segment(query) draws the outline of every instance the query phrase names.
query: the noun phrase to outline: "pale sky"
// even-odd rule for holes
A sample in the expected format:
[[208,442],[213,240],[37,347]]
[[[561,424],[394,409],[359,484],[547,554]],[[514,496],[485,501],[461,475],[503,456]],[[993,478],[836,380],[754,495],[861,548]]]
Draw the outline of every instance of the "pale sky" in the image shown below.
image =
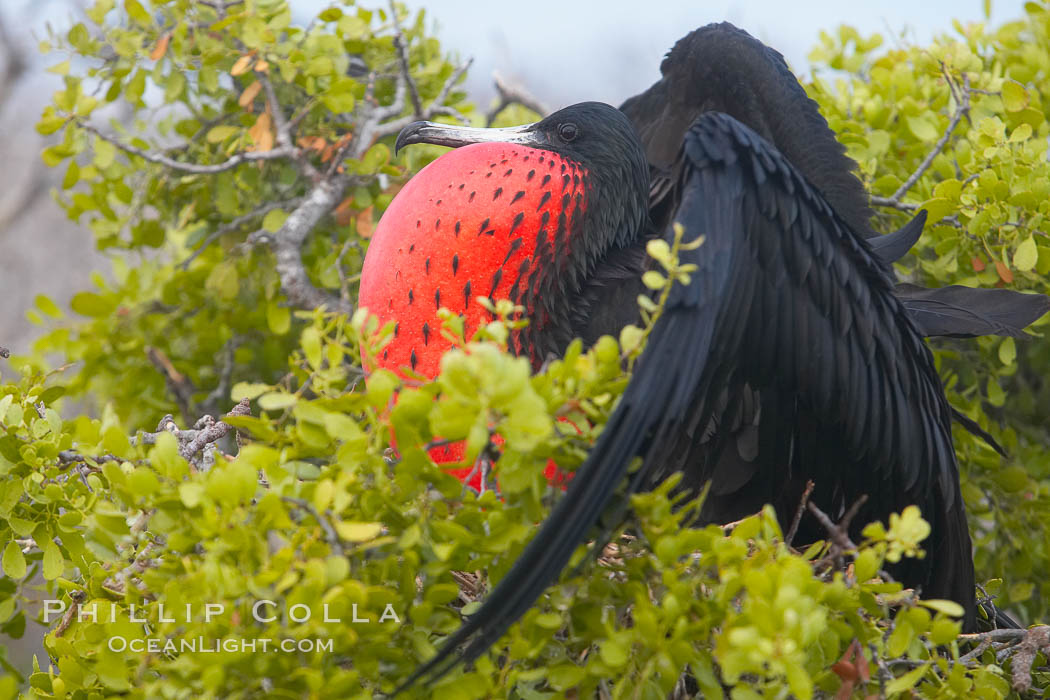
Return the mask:
[[[952,29],[951,18],[966,22],[983,20],[983,0],[944,1],[884,0],[877,2],[844,2],[840,0],[603,0],[530,0],[484,4],[476,0],[406,0],[410,7],[427,7],[429,28],[436,28],[444,47],[475,59],[467,87],[477,97],[491,98],[491,74],[494,68],[526,85],[555,108],[574,102],[593,99],[618,104],[621,100],[646,88],[657,78],[660,60],[674,42],[694,28],[716,21],[732,22],[783,53],[796,73],[808,70],[806,56],[817,42],[820,29],[832,29],[846,22],[866,34],[878,31],[886,37],[904,32],[922,42]],[[1024,0],[992,0],[992,24],[1020,17]],[[324,6],[316,0],[294,0],[301,9]]]

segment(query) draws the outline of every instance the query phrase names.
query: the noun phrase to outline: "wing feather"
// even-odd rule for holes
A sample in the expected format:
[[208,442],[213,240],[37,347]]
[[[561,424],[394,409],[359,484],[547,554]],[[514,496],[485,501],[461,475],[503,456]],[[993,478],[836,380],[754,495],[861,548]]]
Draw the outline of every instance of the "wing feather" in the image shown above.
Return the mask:
[[[628,493],[649,484],[689,430],[700,434],[718,405],[730,417],[745,383],[759,393],[763,409],[758,449],[779,451],[754,463],[769,485],[814,477],[820,494],[840,512],[862,494],[870,495],[862,516],[882,518],[916,502],[934,525],[937,549],[905,571],[906,583],[922,586],[927,595],[956,599],[966,608],[968,626],[974,617],[972,560],[950,430],[950,411],[928,350],[895,294],[884,264],[859,235],[847,227],[786,159],[750,129],[726,114],[707,112],[688,130],[679,159],[675,220],[685,227],[687,240],[703,234],[704,245],[681,253],[682,262],[698,265],[689,285],[675,285],[627,388],[588,457],[537,534],[481,607],[407,683],[442,674],[461,660],[472,661],[493,645],[556,579],[626,480]],[[686,476],[689,483],[701,484],[716,473],[717,460],[707,460]],[[640,469],[628,480],[628,468],[637,456],[643,459]]]

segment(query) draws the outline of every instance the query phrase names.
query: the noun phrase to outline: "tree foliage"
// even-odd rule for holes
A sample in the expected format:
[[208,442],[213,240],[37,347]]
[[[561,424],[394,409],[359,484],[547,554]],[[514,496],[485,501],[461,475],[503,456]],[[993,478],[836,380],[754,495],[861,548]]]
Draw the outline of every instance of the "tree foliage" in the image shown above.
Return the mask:
[[[484,121],[456,85],[463,72],[424,31],[424,16],[335,4],[299,27],[283,0],[97,0],[83,22],[48,41],[64,83],[37,126],[55,139],[42,158],[67,173],[55,199],[112,257],[114,268],[70,301],[72,316],[42,296],[29,316],[47,327],[31,357],[11,358],[0,382],[0,623],[5,634],[19,638],[27,625],[47,624],[46,658],[0,677],[4,696],[263,696],[368,697],[391,690],[451,632],[518,555],[557,494],[541,475],[549,459],[568,470],[579,464],[624,386],[623,361],[645,338],[639,328],[585,350],[579,343],[536,375],[507,352],[508,312],[471,340],[452,317],[443,331],[457,341],[434,382],[377,371],[361,382],[362,357],[377,352],[391,332],[353,308],[356,278],[372,227],[402,182],[438,150],[424,147],[393,159],[392,136],[415,117]],[[868,529],[858,545],[837,540],[796,552],[768,509],[725,528],[688,529],[669,482],[657,492],[634,496],[631,532],[548,592],[490,655],[433,688],[434,697],[662,697],[693,690],[710,697],[897,695],[1000,697],[1050,688],[1045,630],[960,638],[957,604],[923,599],[880,576],[885,560],[916,554],[928,529],[914,508]],[[899,265],[898,273],[927,285],[1005,286],[1050,293],[1048,118],[1050,111],[1050,10],[1030,2],[1020,20],[995,28],[970,24],[924,48],[843,29],[822,36],[813,58],[820,69],[808,88],[855,159],[877,203],[879,229],[889,230],[920,206],[932,214],[918,252]],[[1012,454],[1006,461],[964,431],[956,435],[980,578],[989,594],[1026,621],[1046,619],[1050,582],[1050,434],[1050,346],[1041,338],[936,342],[937,361],[953,404],[991,432]],[[470,493],[433,463],[426,449],[445,439],[466,439],[469,463],[497,469],[499,492]],[[682,276],[672,250],[652,250],[668,272],[650,279],[656,287]],[[66,610],[49,618],[32,600],[37,586]],[[502,119],[520,121],[530,116],[519,107]],[[106,119],[122,105],[132,120]]]

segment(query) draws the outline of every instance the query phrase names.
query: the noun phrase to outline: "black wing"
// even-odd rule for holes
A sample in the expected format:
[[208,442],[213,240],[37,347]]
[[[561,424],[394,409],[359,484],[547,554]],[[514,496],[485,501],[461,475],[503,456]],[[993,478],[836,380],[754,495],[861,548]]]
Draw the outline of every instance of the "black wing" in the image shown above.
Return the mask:
[[865,237],[876,235],[870,227],[871,212],[865,187],[854,173],[856,167],[813,101],[788,67],[781,54],[730,23],[716,23],[696,29],[678,41],[661,63],[661,78],[644,92],[628,99],[619,107],[635,125],[652,169],[652,183],[654,198],[674,182],[671,167],[679,152],[685,133],[700,115],[709,111],[724,112],[747,126],[779,150],[821,194],[850,228]]
[[723,113],[705,113],[691,126],[679,155],[675,219],[685,227],[687,240],[703,234],[707,242],[680,257],[699,266],[687,287],[677,285],[622,398],[584,464],[524,552],[480,608],[408,682],[439,677],[461,661],[473,661],[495,643],[557,577],[623,483],[633,458],[643,456],[643,466],[632,477],[627,491],[638,490],[661,464],[679,432],[706,423],[727,388],[747,386],[805,408],[815,419],[815,435],[835,435],[847,445],[849,464],[818,467],[848,501],[867,493],[871,512],[882,516],[915,502],[933,527],[928,556],[907,573],[929,595],[952,598],[964,605],[968,627],[975,617],[971,552],[950,431],[950,411],[928,350],[893,293],[893,283],[865,240],[846,227],[825,201],[781,154],[748,128]]
[[[703,26],[679,40],[661,64],[661,79],[644,92],[625,101],[620,108],[635,125],[652,169],[651,209],[657,222],[670,215],[668,193],[674,188],[675,176],[672,165],[688,128],[703,112],[720,110],[754,130],[787,158],[854,232],[869,239],[877,257],[888,264],[904,256],[917,240],[926,217],[921,213],[896,233],[880,236],[871,228],[868,195],[855,173],[856,166],[780,54],[730,23]],[[951,287],[933,291],[904,284],[896,290],[922,334],[964,337],[993,334],[1023,337],[1023,329],[1050,309],[1047,297],[1000,290],[970,289]]]
[[1028,294],[1011,290],[970,288],[956,285],[930,289],[902,282],[896,286],[896,293],[921,332],[926,336],[973,337],[984,335],[998,335],[1019,338],[1028,338],[1025,328],[1050,310],[1050,297],[1039,294]]

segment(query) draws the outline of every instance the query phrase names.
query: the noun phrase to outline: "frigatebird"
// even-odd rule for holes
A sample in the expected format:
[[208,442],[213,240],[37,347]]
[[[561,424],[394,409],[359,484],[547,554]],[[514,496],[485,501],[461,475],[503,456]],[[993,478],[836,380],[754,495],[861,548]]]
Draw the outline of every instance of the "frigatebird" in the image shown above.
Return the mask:
[[[682,252],[681,261],[697,266],[688,285],[675,285],[623,395],[596,443],[537,534],[477,612],[406,683],[437,676],[484,653],[556,578],[610,504],[680,471],[688,489],[711,485],[698,522],[729,522],[772,502],[782,518],[793,513],[808,480],[816,483],[811,499],[832,516],[840,516],[862,495],[869,497],[853,522],[864,524],[916,503],[932,526],[925,559],[903,561],[893,574],[928,597],[956,599],[963,607],[965,628],[973,628],[976,612],[971,545],[951,434],[952,414],[924,335],[1015,334],[1049,308],[1044,296],[930,298],[931,290],[897,290],[890,263],[909,249],[921,232],[924,214],[892,236],[872,239],[866,196],[842,147],[778,54],[729,24],[700,28],[678,42],[662,64],[662,81],[617,109],[598,103],[578,103],[531,125],[493,131],[419,122],[401,132],[396,146],[427,143],[457,147],[421,171],[394,200],[373,236],[362,273],[360,305],[397,324],[393,342],[384,350],[383,364],[433,374],[443,350],[436,310],[446,305],[475,327],[488,316],[474,297],[509,298],[523,306],[530,324],[515,338],[515,349],[538,365],[578,336],[589,342],[635,321],[648,240],[671,237],[676,224],[704,244]],[[799,538],[821,538],[816,524],[803,521]],[[627,475],[635,456],[643,465]]]

